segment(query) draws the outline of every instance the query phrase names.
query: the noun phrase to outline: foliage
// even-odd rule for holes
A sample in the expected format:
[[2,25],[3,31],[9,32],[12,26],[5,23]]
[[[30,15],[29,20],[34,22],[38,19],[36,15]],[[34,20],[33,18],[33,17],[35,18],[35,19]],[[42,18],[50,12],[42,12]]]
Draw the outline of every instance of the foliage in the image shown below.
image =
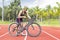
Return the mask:
[[[40,8],[37,6],[33,8],[28,8],[28,12],[31,17],[34,16],[36,16],[37,21],[39,19],[43,20],[49,18],[50,19],[54,18],[52,19],[58,19],[60,16],[60,3],[56,2],[56,3],[58,6],[59,7],[53,6],[55,7],[52,7],[49,5],[46,6],[46,8]],[[15,1],[11,2],[9,6],[5,6],[4,9],[4,20],[10,20],[8,21],[13,20],[14,21],[16,19],[17,15],[22,8],[21,7],[20,0],[13,0]],[[0,20],[1,18],[1,13],[2,9],[0,7]]]
[[2,8],[0,6],[0,20],[2,16],[1,12],[2,14]]

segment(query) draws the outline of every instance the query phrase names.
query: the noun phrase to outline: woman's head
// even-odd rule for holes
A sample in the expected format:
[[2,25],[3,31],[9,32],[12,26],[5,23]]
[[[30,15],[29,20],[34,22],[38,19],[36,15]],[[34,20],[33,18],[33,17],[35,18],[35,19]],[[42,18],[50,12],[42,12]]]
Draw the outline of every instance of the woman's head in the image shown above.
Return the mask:
[[26,6],[22,9],[26,11],[27,11],[28,8]]

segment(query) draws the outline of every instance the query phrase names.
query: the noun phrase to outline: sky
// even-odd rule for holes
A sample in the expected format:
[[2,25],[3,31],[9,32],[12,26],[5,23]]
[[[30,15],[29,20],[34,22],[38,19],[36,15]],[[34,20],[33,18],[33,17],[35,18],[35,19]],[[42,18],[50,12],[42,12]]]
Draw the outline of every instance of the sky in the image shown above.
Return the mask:
[[[10,4],[10,0],[4,0],[4,5],[6,5],[6,6]],[[0,7],[2,7],[2,0],[0,0]]]
[[[51,5],[53,8],[53,6],[57,6],[56,2],[60,2],[60,0],[21,0],[21,3],[22,7],[27,6],[31,8],[32,7],[39,6],[41,8],[45,8],[47,4],[48,5]],[[5,0],[4,3],[4,5],[9,5],[11,3],[9,2],[13,0]],[[0,0],[0,7],[2,7],[2,0]]]

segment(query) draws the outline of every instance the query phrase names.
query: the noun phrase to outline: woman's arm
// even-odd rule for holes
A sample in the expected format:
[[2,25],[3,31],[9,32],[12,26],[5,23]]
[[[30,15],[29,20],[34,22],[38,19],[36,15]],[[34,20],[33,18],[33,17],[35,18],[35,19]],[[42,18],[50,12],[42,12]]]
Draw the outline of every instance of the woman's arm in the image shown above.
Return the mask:
[[28,19],[32,19],[31,18],[28,13],[28,12],[27,10],[27,15]]
[[17,18],[26,18],[26,16],[20,16],[22,12],[23,11],[20,11]]
[[18,15],[18,18],[23,18],[20,16],[22,12],[22,10],[21,10]]
[[22,12],[23,11],[20,11],[17,18],[20,18],[20,16]]

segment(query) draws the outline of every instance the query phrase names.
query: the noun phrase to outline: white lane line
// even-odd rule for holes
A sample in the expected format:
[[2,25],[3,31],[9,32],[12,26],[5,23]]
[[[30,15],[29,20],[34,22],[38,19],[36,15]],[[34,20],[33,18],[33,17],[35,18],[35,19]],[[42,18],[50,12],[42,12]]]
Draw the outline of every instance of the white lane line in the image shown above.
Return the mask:
[[27,31],[25,29],[26,35],[24,39],[25,40],[27,40]]
[[4,33],[4,34],[0,36],[0,38],[8,34],[10,32],[8,32]]
[[41,31],[52,37],[57,40],[60,40],[60,39],[56,37],[45,31]]

